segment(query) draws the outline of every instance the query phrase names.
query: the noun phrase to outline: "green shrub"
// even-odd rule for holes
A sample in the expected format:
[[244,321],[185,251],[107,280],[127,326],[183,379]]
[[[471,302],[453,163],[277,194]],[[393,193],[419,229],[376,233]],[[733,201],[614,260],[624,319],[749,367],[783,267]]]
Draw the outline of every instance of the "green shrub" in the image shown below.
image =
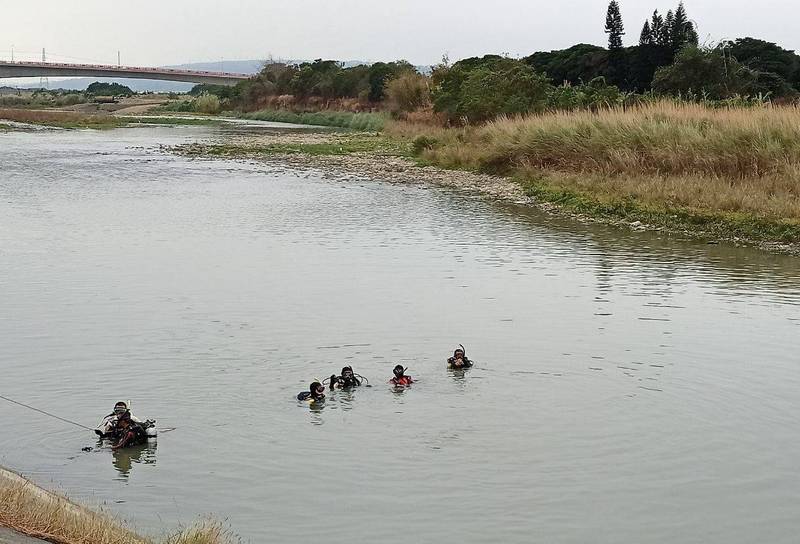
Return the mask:
[[436,139],[423,135],[415,137],[411,145],[412,153],[416,156],[421,155],[425,151],[431,149],[436,145],[437,141]]

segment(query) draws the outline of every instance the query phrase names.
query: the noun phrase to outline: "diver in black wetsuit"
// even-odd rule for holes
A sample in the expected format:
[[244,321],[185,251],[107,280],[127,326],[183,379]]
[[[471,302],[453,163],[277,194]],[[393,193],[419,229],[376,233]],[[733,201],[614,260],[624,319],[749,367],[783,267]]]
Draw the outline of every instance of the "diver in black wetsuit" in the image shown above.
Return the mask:
[[120,415],[116,423],[113,435],[119,437],[117,441],[112,447],[113,450],[116,450],[127,447],[142,444],[146,442],[148,437],[146,432],[144,426],[132,419],[130,412],[127,411]]
[[296,396],[299,401],[305,401],[318,402],[324,400],[325,396],[324,392],[325,388],[320,382],[314,381],[316,382],[311,383],[308,391],[303,391]]
[[346,389],[362,385],[362,383],[358,376],[355,374],[351,366],[347,366],[342,369],[340,376],[332,375],[330,378],[330,382],[329,386],[331,390],[337,387],[341,389]]
[[98,427],[93,431],[102,439],[110,439],[115,440],[120,438],[114,434],[118,420],[123,414],[128,413],[132,422],[142,424],[143,422],[137,417],[132,415],[126,403],[121,401],[116,403],[112,413],[106,416]]
[[474,365],[466,356],[464,347],[460,345],[454,352],[453,356],[448,359],[448,367],[455,369],[459,369],[468,368]]

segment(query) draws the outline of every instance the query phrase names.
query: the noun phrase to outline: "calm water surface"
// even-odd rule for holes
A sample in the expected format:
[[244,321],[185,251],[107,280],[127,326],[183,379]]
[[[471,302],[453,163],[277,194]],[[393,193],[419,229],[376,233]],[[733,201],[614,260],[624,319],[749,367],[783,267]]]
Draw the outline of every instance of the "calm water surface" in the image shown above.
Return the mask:
[[[93,426],[119,399],[131,399],[135,413],[177,430],[161,435],[156,446],[119,454],[98,448],[89,433],[7,403],[0,404],[0,463],[92,505],[102,504],[155,534],[209,512],[227,520],[245,542],[286,542],[296,538],[319,538],[329,542],[505,542],[711,543],[796,542],[800,531],[800,259],[577,223],[421,185],[395,185],[253,163],[186,159],[157,152],[154,145],[224,137],[221,128],[162,127],[93,132],[0,133],[0,393]],[[333,396],[318,410],[293,399],[314,378],[327,377],[349,363],[374,386]],[[447,372],[443,361],[459,341],[478,364],[463,376]],[[398,362],[420,381],[408,391],[393,392],[385,382]]]

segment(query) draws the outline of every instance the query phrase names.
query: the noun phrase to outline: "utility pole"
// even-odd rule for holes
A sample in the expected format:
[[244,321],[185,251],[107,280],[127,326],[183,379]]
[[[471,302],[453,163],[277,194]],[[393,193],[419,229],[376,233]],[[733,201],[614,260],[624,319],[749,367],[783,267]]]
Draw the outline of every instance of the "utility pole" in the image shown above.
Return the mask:
[[[47,77],[40,77],[40,88],[49,88],[49,78]],[[42,64],[46,63],[46,53],[45,48],[42,48]]]
[[14,60],[14,44],[12,44],[11,47],[11,61],[13,64]]
[[120,51],[118,50],[118,68],[121,67],[121,60]]

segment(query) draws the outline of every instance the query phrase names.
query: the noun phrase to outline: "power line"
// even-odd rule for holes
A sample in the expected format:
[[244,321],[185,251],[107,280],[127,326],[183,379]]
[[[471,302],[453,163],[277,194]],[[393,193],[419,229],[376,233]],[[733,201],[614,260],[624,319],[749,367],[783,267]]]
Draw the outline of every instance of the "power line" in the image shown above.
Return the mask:
[[34,407],[1,395],[0,394],[0,398],[7,401],[29,409],[59,420],[82,428],[88,430],[92,431],[93,429],[76,422],[69,420]]

